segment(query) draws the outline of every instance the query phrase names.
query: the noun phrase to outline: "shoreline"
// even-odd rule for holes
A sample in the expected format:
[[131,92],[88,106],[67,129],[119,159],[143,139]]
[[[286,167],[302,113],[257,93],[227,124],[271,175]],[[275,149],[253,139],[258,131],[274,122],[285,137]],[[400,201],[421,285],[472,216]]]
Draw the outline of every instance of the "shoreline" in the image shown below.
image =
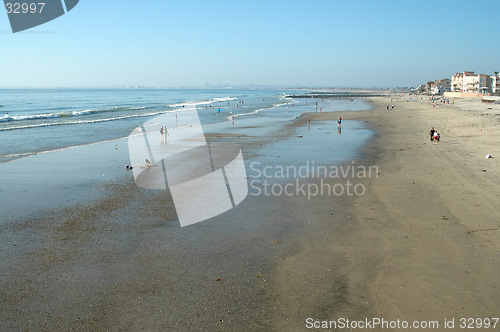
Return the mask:
[[[327,135],[326,127],[336,128],[335,120],[339,114],[345,120],[361,121],[375,132],[369,142],[363,146],[357,165],[378,165],[380,176],[360,180],[367,188],[367,193],[361,197],[322,196],[310,201],[300,197],[249,197],[236,208],[220,217],[194,227],[180,228],[170,221],[176,213],[168,194],[136,188],[132,178],[122,183],[103,184],[109,194],[101,202],[48,212],[16,226],[13,234],[3,245],[8,253],[2,263],[2,319],[13,328],[58,328],[192,330],[196,329],[305,330],[306,318],[323,319],[380,317],[385,319],[428,320],[449,317],[495,317],[500,305],[496,284],[500,255],[500,228],[496,216],[500,215],[495,203],[499,193],[498,161],[481,156],[486,148],[494,156],[500,155],[496,123],[489,122],[497,115],[482,116],[457,110],[459,102],[452,106],[439,105],[434,108],[425,101],[407,102],[404,96],[393,96],[393,102],[388,98],[370,98],[371,111],[307,113],[293,121],[277,136],[270,139],[284,144],[307,127],[307,121]],[[431,125],[442,133],[442,141],[436,146],[429,144],[427,133]],[[271,149],[267,159],[271,164],[285,152]],[[208,137],[217,140],[234,138],[233,134],[221,132]],[[486,125],[487,131],[468,132],[471,124]],[[257,140],[252,154],[258,157],[264,140]],[[395,110],[386,111],[385,104],[395,103]],[[445,167],[428,167],[435,160]],[[289,148],[291,157],[301,150]],[[31,247],[21,246],[29,238]],[[346,121],[344,135],[351,128]]]

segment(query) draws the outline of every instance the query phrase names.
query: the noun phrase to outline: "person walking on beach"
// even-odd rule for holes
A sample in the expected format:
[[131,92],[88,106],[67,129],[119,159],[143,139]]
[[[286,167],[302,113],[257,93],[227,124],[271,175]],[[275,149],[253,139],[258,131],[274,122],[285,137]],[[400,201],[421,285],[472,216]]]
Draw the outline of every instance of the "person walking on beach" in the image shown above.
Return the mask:
[[164,126],[161,126],[160,130],[161,138],[161,144],[164,144],[165,134],[164,130]]
[[341,117],[339,115],[337,122],[338,122],[338,126],[340,129],[341,125]]
[[435,131],[434,127],[432,127],[429,133],[430,137],[430,141],[433,142],[434,138],[434,135]]
[[434,145],[437,145],[440,139],[440,135],[436,130],[434,133]]
[[166,144],[168,140],[168,133],[167,128],[166,126],[162,126],[160,130],[161,138],[161,144]]

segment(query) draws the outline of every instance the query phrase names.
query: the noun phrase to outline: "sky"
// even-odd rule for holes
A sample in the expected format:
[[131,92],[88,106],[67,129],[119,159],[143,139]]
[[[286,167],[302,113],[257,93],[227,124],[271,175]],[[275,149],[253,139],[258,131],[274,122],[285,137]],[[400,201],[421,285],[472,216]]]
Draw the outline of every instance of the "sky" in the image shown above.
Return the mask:
[[468,71],[489,74],[500,70],[500,45],[498,41],[500,0],[479,2],[461,1],[372,1],[339,1],[335,0],[311,1],[249,0],[245,1],[97,0],[81,0],[73,10],[50,22],[22,32],[12,33],[6,11],[0,11],[0,87],[116,87],[128,85],[139,85],[151,87],[197,87],[209,82],[213,84],[312,87],[391,87],[416,86],[429,80],[449,78],[456,72]]

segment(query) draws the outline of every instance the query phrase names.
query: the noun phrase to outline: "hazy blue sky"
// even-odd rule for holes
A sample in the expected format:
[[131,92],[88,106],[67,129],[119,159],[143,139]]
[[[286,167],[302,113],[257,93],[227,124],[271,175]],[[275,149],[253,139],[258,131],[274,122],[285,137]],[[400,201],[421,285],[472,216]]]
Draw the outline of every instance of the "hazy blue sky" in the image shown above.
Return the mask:
[[58,19],[27,31],[12,34],[6,11],[0,12],[0,86],[69,87],[112,87],[124,85],[169,86],[199,86],[205,82],[239,84],[286,85],[348,87],[376,87],[414,86],[429,80],[449,77],[456,72],[467,70],[490,74],[500,70],[499,18],[500,0],[478,2],[464,1],[276,1],[248,1],[81,0],[74,9]]

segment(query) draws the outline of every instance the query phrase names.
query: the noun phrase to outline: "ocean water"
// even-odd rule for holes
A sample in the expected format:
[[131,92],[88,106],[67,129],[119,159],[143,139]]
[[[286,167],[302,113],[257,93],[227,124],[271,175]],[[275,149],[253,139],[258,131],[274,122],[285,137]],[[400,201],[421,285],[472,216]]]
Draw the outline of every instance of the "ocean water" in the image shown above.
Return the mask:
[[[301,113],[315,110],[311,102],[287,99],[285,95],[303,93],[308,91],[256,89],[123,89],[1,89],[0,95],[0,160],[2,162],[30,155],[127,137],[134,128],[155,116],[169,112],[181,112],[190,107],[197,107],[202,125],[208,125],[231,121],[233,116],[238,121],[243,118],[256,120],[265,117],[273,121],[293,119]],[[330,100],[324,110],[360,110],[369,109],[366,104],[358,100]]]
[[[136,127],[154,116],[167,112],[178,112],[187,107],[194,106],[200,109],[200,116],[203,123],[217,122],[226,120],[220,114],[214,115],[216,107],[224,107],[227,114],[229,108],[236,113],[252,112],[257,108],[268,108],[279,102],[278,92],[268,91],[256,93],[252,91],[196,90],[82,90],[71,89],[30,90],[0,90],[0,133],[0,160],[25,156],[31,154],[77,146],[125,137]],[[245,99],[249,100],[248,106],[236,108],[237,103]],[[266,104],[264,99],[271,96]]]
[[[247,168],[252,161],[260,162],[263,167],[272,161],[284,165],[302,165],[321,155],[321,162],[330,164],[353,159],[360,146],[370,138],[371,133],[362,123],[355,121],[345,121],[342,126],[342,133],[338,132],[336,123],[316,122],[309,127],[297,127],[276,142],[263,146],[263,138],[275,137],[294,119],[307,112],[368,110],[371,106],[358,99],[328,99],[322,100],[285,98],[289,94],[303,93],[308,91],[276,90],[239,90],[231,89],[209,90],[53,90],[0,90],[0,224],[55,208],[68,207],[90,201],[106,194],[106,183],[120,183],[122,178],[134,176],[124,167],[131,163],[126,139],[136,127],[164,112],[182,112],[193,106],[197,108],[205,134],[218,133],[244,135],[244,139],[234,141],[241,147]],[[257,155],[251,146],[258,147]]]

